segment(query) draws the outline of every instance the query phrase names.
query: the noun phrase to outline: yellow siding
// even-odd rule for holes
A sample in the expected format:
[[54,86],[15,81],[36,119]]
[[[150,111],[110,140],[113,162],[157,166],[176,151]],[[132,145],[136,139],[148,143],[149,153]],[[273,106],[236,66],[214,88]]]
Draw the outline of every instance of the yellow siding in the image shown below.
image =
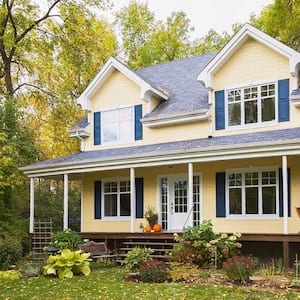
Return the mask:
[[[92,112],[121,107],[142,104],[143,106],[143,114],[146,114],[150,106],[152,110],[158,103],[158,99],[152,97],[150,104],[145,101],[140,99],[141,96],[140,87],[133,82],[124,75],[118,71],[114,71],[97,93],[92,100]],[[127,146],[134,146],[180,140],[193,139],[201,137],[207,137],[209,134],[209,125],[208,121],[194,122],[186,124],[181,124],[156,128],[149,128],[143,125],[143,140],[138,141],[128,144],[118,144],[106,146],[102,145],[94,146],[93,141],[93,114],[90,115],[91,126],[90,137],[85,140],[85,149],[86,151],[98,149],[115,148]]]
[[[239,86],[247,86],[258,83],[275,81],[282,79],[290,78],[290,90],[294,88],[293,85],[294,81],[289,72],[289,64],[288,59],[266,46],[258,42],[253,39],[249,38],[217,72],[213,78],[213,91],[211,91],[211,97],[214,103],[214,91],[232,88]],[[300,115],[300,110],[291,105],[290,108],[290,121],[278,123],[274,126],[255,128],[257,129],[237,130],[218,130],[214,131],[214,135],[230,135],[236,133],[244,133],[265,130],[270,130],[287,128],[299,126],[298,122]],[[213,106],[212,113],[214,118],[214,105]]]
[[[201,174],[202,180],[202,184],[203,218],[211,220],[216,231],[225,232],[258,233],[283,233],[283,218],[268,220],[233,220],[216,217],[216,201],[215,180],[216,172],[223,172],[228,169],[259,167],[281,167],[281,157],[271,158],[231,161],[212,163],[194,164],[194,173]],[[94,200],[93,189],[94,181],[108,178],[123,177],[129,178],[129,170],[123,171],[116,171],[88,174],[84,176],[83,185],[85,188],[83,194],[83,221],[82,232],[130,232],[130,221],[125,222],[121,221],[114,221],[94,220]],[[176,174],[187,174],[188,170],[188,165],[169,166],[136,169],[136,177],[144,177],[144,208],[151,206],[158,207],[158,177]],[[292,216],[288,219],[289,224],[288,228],[290,233],[298,233],[300,230],[300,220],[297,216],[294,208],[300,206],[300,186],[298,183],[300,180],[300,170],[293,167],[300,164],[299,158],[288,158],[288,164],[291,168],[291,212]],[[142,222],[146,225],[145,219],[137,219],[135,223],[135,230],[138,231],[138,225]]]

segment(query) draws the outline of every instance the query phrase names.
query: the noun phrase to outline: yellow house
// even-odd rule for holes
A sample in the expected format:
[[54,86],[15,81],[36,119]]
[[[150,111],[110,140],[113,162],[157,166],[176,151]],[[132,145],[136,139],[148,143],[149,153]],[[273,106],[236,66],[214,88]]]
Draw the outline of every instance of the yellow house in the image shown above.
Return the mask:
[[68,228],[68,180],[81,178],[82,186],[81,233],[136,233],[141,222],[146,223],[144,213],[148,206],[154,207],[158,214],[158,221],[162,226],[164,232],[181,232],[185,227],[199,224],[205,219],[210,219],[218,232],[242,232],[242,239],[250,241],[282,241],[286,261],[288,257],[289,242],[299,242],[300,221],[296,209],[300,204],[300,53],[290,48],[246,23],[241,29],[219,53],[211,53],[153,66],[134,71],[116,59],[111,57],[77,101],[88,114],[70,130],[70,136],[81,139],[81,152],[76,154],[23,167],[22,171],[31,178],[30,209],[30,232],[33,232],[34,212],[34,179],[38,177],[63,177],[65,189],[64,204],[64,228]]

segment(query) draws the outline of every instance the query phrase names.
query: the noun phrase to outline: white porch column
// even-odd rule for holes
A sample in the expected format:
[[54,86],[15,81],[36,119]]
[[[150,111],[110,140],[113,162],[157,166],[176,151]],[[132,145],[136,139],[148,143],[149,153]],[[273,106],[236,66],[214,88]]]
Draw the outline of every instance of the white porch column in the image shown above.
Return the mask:
[[135,184],[135,170],[134,168],[130,168],[130,194],[131,212],[131,224],[130,229],[132,234],[133,233],[135,232],[135,223],[136,205],[136,201]]
[[30,209],[29,226],[29,233],[33,233],[34,231],[34,200],[34,184],[35,178],[30,178]]
[[193,225],[193,216],[192,212],[193,206],[193,165],[194,164],[190,163],[188,165],[188,212],[189,216],[188,217],[189,219],[187,223],[191,226]]
[[63,230],[68,229],[68,174],[64,174],[64,207],[63,224]]
[[282,156],[282,175],[283,193],[283,209],[284,227],[284,234],[288,234],[288,187],[287,168],[287,156],[283,155],[285,156]]

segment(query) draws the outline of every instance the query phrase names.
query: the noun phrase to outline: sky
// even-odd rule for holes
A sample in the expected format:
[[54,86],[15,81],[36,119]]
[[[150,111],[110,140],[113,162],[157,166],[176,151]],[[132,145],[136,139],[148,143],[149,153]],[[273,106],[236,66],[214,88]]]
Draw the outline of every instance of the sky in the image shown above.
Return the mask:
[[[266,6],[274,3],[274,0],[139,0],[139,2],[145,3],[147,2],[150,10],[154,12],[157,19],[165,21],[167,17],[171,15],[172,12],[182,11],[186,12],[187,16],[191,21],[191,25],[196,29],[193,34],[193,38],[205,36],[211,28],[219,33],[226,31],[230,33],[232,25],[236,23],[247,23],[252,13],[258,15],[262,10]],[[104,16],[110,21],[114,20],[113,13],[119,10],[123,7],[128,5],[131,2],[128,0],[111,0],[114,4],[114,8],[112,11],[104,13]]]

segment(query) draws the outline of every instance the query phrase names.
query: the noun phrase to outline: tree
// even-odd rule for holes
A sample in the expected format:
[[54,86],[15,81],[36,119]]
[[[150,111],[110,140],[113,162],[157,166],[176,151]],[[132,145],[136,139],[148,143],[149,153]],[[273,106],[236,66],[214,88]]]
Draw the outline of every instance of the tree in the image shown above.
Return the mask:
[[279,40],[285,44],[298,51],[299,51],[300,47],[300,2],[297,0],[275,0],[273,4],[267,6],[261,13],[257,18],[254,14],[251,18],[251,23],[255,26],[271,36]]

